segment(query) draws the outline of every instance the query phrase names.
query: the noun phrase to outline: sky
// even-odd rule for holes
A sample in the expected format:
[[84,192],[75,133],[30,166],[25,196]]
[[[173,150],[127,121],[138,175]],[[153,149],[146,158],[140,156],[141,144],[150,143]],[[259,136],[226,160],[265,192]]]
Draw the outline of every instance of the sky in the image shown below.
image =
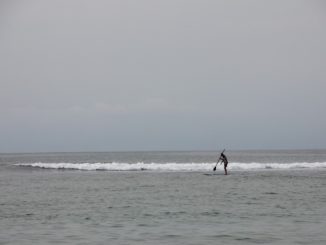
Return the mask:
[[0,5],[0,152],[136,151],[247,149],[326,149],[326,5],[324,1],[279,0],[271,1],[249,0],[243,1],[193,0],[90,0],[1,0]]

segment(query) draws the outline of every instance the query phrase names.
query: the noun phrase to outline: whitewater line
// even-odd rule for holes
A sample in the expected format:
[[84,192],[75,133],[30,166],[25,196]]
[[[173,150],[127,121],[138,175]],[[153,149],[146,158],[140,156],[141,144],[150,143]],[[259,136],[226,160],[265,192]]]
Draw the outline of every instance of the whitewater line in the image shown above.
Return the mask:
[[[118,171],[142,171],[146,170],[151,171],[211,171],[214,166],[214,163],[146,163],[141,162],[133,163],[120,163],[116,162],[110,163],[64,163],[66,162],[58,163],[50,163],[36,162],[34,163],[24,163],[14,164],[18,166],[51,169],[90,170],[89,171],[95,170]],[[285,163],[256,163],[229,163],[228,169],[233,170],[251,170],[274,169],[311,169],[326,168],[326,162],[319,162],[309,163],[305,162]],[[218,165],[218,169],[220,168],[222,171],[222,165]]]

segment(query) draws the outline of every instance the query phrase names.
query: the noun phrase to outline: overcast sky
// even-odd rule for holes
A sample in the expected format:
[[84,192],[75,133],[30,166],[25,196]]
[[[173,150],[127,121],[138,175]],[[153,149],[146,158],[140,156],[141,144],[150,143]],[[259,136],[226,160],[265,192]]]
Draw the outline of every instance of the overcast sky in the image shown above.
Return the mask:
[[1,0],[0,5],[0,152],[88,151],[171,150],[262,149],[326,148],[326,4],[322,1],[283,1],[152,0],[92,0]]

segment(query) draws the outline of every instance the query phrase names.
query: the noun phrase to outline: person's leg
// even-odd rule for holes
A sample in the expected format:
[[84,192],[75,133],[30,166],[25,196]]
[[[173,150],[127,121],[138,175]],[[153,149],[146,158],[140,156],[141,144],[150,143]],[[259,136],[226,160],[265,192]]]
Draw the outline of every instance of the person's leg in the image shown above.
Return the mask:
[[225,175],[227,175],[227,164],[224,164],[224,167]]

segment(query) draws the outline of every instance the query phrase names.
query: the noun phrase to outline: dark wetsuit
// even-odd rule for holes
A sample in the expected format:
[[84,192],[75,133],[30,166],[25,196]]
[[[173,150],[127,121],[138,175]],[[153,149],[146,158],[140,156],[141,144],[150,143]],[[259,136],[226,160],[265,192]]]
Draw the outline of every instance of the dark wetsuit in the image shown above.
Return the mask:
[[222,152],[220,158],[221,160],[224,164],[225,175],[227,175],[227,168],[226,170],[228,163],[228,161],[226,157]]

